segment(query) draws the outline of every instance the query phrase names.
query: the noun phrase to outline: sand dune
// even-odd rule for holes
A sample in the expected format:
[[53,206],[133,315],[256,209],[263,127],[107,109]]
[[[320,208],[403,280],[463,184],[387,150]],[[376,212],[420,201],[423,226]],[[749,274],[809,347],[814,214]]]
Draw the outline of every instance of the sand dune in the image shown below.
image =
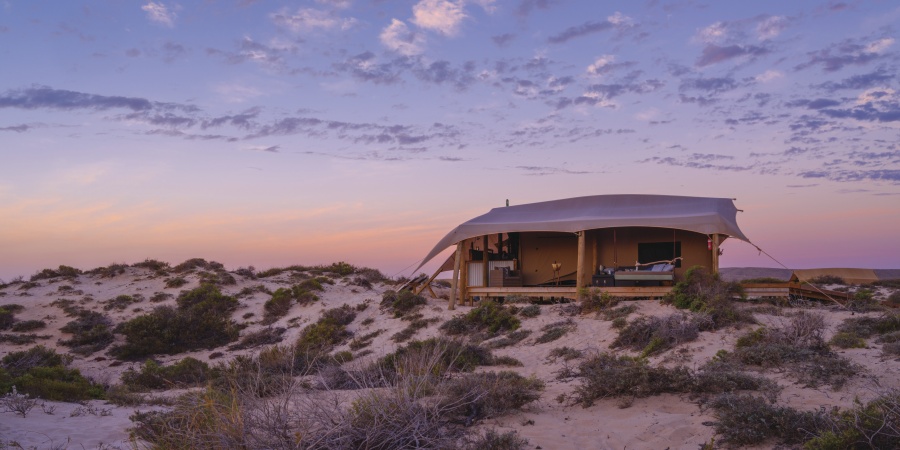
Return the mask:
[[[533,375],[547,384],[541,398],[518,413],[484,421],[478,426],[514,430],[529,440],[529,448],[549,449],[696,448],[714,438],[714,429],[706,424],[715,418],[687,396],[668,394],[636,399],[624,409],[620,399],[604,399],[587,408],[556,400],[561,395],[570,395],[579,382],[576,378],[559,379],[557,375],[566,367],[577,363],[548,357],[552,349],[565,346],[586,352],[608,351],[618,332],[609,321],[590,315],[568,316],[565,305],[543,305],[539,316],[522,320],[522,328],[533,332],[530,337],[516,345],[495,350],[495,355],[519,359],[524,366],[511,368],[524,376]],[[160,305],[174,305],[178,292],[199,286],[200,280],[215,271],[199,269],[181,274],[155,272],[145,268],[127,267],[110,277],[88,274],[37,280],[34,284],[16,283],[0,288],[0,305],[20,304],[25,308],[15,315],[17,321],[43,320],[48,326],[32,332],[40,335],[36,342],[64,353],[70,350],[59,342],[70,337],[59,329],[71,320],[58,305],[60,299],[71,300],[82,307],[105,313],[117,324]],[[128,418],[136,409],[145,410],[155,407],[120,407],[94,400],[86,405],[45,401],[49,414],[36,407],[24,418],[9,412],[0,412],[0,440],[31,448],[55,448],[63,443],[70,448],[131,448],[127,430],[131,424]],[[304,326],[316,320],[323,310],[345,304],[353,306],[368,304],[347,328],[358,337],[382,329],[372,341],[370,359],[397,349],[397,344],[390,338],[409,324],[377,308],[383,293],[394,286],[380,282],[366,288],[351,276],[336,276],[333,285],[325,284],[319,300],[307,306],[295,305],[271,326],[286,327],[283,343],[296,340]],[[852,407],[855,398],[870,399],[878,389],[900,387],[900,360],[883,357],[878,344],[869,343],[868,348],[839,350],[840,354],[867,368],[839,391],[827,387],[807,388],[778,373],[768,374],[783,387],[778,402],[802,409]],[[239,307],[231,314],[234,320],[245,325],[242,336],[262,329],[263,304],[272,296],[258,289],[248,294],[251,287],[261,286],[270,291],[290,286],[299,279],[290,270],[278,275],[255,279],[232,273],[235,283],[221,285],[222,292],[239,297]],[[697,340],[650,358],[650,364],[683,365],[696,369],[720,350],[733,348],[737,337],[753,328],[746,326],[702,333]],[[103,385],[117,385],[124,370],[141,366],[139,362],[121,362],[106,354],[107,349],[85,356],[75,354],[71,366]],[[431,298],[421,311],[425,319],[437,319],[412,336],[417,340],[440,335],[439,324],[470,308],[447,311],[445,300]],[[220,348],[154,357],[165,365],[189,356],[214,364],[258,349],[231,350]],[[571,317],[576,329],[558,340],[541,344],[534,343],[543,326]],[[830,338],[839,324],[853,314],[827,305],[810,305],[809,309],[826,317],[825,338]],[[657,301],[628,301],[638,309],[631,317],[666,316],[678,311]],[[769,269],[726,269],[727,278],[770,276],[786,278],[783,273]],[[121,294],[139,298],[122,309],[104,307]],[[7,342],[0,344],[0,356],[33,346],[28,344],[16,345]],[[760,323],[775,323],[785,317],[756,313]],[[188,282],[176,288],[166,286],[167,280],[181,276]],[[113,345],[122,344],[122,335],[116,335]],[[616,353],[634,355],[631,351],[618,349]],[[350,350],[346,342],[336,350]],[[214,353],[223,355],[211,360]]]

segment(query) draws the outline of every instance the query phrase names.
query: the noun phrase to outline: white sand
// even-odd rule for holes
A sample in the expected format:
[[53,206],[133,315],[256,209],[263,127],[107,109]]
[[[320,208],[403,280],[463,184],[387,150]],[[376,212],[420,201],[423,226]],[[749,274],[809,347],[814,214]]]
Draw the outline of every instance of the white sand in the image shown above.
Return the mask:
[[[514,370],[524,375],[533,375],[544,381],[547,387],[541,398],[520,413],[484,421],[481,425],[515,430],[528,439],[532,448],[554,449],[695,448],[713,438],[713,428],[702,424],[714,419],[691,399],[673,394],[635,400],[630,407],[622,408],[618,399],[601,400],[589,408],[558,403],[556,399],[560,394],[570,394],[579,383],[577,379],[557,380],[557,373],[567,365],[576,366],[578,361],[548,360],[551,349],[566,346],[588,352],[607,351],[618,333],[609,322],[589,316],[573,317],[577,330],[554,342],[534,345],[543,325],[567,319],[560,314],[560,307],[548,305],[537,318],[523,320],[523,328],[534,331],[531,336],[515,346],[494,350],[495,354],[518,358],[525,367],[509,368],[485,368],[481,370]],[[77,304],[106,313],[117,323],[148,311],[158,305],[175,305],[174,297],[158,304],[148,301],[157,292],[177,293],[198,286],[198,275],[185,275],[191,283],[176,289],[165,288],[165,279],[145,269],[128,268],[125,274],[109,278],[81,275],[74,282],[61,279],[39,281],[39,286],[23,291],[15,284],[0,290],[0,305],[18,303],[26,308],[16,316],[18,320],[41,319],[48,323],[47,328],[33,333],[50,336],[37,342],[63,353],[69,350],[57,342],[68,337],[58,329],[72,319],[50,303],[60,298],[75,300]],[[65,443],[70,448],[131,448],[127,431],[134,408],[121,408],[94,400],[95,411],[108,410],[110,415],[83,414],[73,418],[71,412],[82,405],[50,402],[57,410],[45,415],[38,406],[25,419],[10,412],[0,412],[0,441],[14,441],[27,448],[53,448]],[[370,359],[392,351],[398,346],[390,338],[409,324],[379,310],[380,295],[391,286],[378,285],[371,290],[349,284],[348,278],[326,286],[320,300],[308,306],[293,305],[289,314],[272,325],[288,328],[283,342],[293,342],[305,325],[317,319],[323,310],[343,305],[369,304],[348,328],[358,336],[378,330],[385,330],[372,343]],[[852,406],[854,398],[868,399],[877,394],[877,388],[900,387],[900,361],[882,357],[878,343],[866,349],[838,350],[842,354],[868,370],[836,393],[826,386],[813,389],[800,386],[778,373],[766,373],[784,387],[778,402],[802,409],[811,409]],[[700,366],[719,350],[732,348],[737,337],[754,327],[746,326],[739,330],[731,329],[701,334],[698,340],[651,358],[651,364]],[[115,384],[126,367],[139,367],[139,363],[120,363],[105,355],[105,350],[86,357],[76,356],[71,365],[101,384]],[[258,292],[239,299],[240,306],[232,316],[237,322],[250,322],[242,334],[262,329],[263,303],[271,296]],[[225,347],[170,356],[160,355],[156,359],[167,364],[189,356],[212,363],[256,350],[228,351]],[[235,295],[243,288],[262,284],[271,290],[292,285],[289,272],[262,280],[250,280],[234,274],[239,283],[221,288],[226,294]],[[443,321],[469,310],[467,306],[448,312],[445,300],[429,299],[429,305],[421,310],[426,318],[435,317]],[[122,294],[145,296],[144,300],[121,311],[103,311],[103,302]],[[656,301],[633,301],[639,308],[630,318],[642,315],[664,316],[677,311]],[[837,326],[851,314],[827,306],[815,310],[825,316],[828,327],[825,338],[830,338]],[[415,340],[439,335],[438,323],[416,332]],[[32,346],[0,344],[0,356]],[[784,317],[756,315],[764,323],[778,322]],[[208,358],[215,350],[226,355],[214,361]],[[58,289],[70,285],[77,293]],[[369,317],[374,323],[361,325]],[[337,350],[348,350],[346,345]]]

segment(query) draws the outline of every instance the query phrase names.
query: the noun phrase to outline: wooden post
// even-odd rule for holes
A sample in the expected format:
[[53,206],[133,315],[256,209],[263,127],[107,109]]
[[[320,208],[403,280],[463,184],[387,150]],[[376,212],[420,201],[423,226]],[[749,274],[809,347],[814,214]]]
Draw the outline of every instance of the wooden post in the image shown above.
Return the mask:
[[585,265],[586,261],[585,256],[586,251],[585,232],[581,230],[578,234],[577,266],[576,271],[576,289],[580,289],[585,285],[584,281],[586,273],[586,269]]
[[482,257],[483,265],[482,269],[483,275],[483,282],[482,287],[489,287],[489,265],[488,242],[488,236],[484,235],[482,240],[483,244],[482,246],[483,258]]
[[720,234],[712,234],[712,273],[717,274],[719,273],[719,256]]
[[458,242],[455,254],[454,269],[451,281],[451,288],[449,304],[449,310],[455,310],[455,305],[457,297],[459,280],[460,269],[462,260],[463,246],[463,242]]
[[468,268],[469,264],[468,261],[463,261],[460,268],[460,282],[459,291],[460,305],[466,305],[468,294]]
[[599,250],[598,249],[598,237],[595,231],[592,235],[591,243],[592,253],[592,259],[591,270],[590,274],[591,276],[597,273],[598,265],[599,267],[598,254]]

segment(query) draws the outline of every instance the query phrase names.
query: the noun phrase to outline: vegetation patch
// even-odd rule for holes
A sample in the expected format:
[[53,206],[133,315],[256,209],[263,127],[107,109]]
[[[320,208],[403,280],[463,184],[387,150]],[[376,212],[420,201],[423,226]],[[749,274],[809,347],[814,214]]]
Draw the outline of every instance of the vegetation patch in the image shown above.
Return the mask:
[[186,351],[201,349],[209,349],[229,343],[237,339],[239,332],[238,325],[231,320],[230,315],[237,306],[237,302],[234,298],[222,294],[216,286],[206,284],[190,291],[182,292],[177,299],[177,307],[159,306],[150,313],[136,317],[116,327],[115,332],[125,335],[125,344],[114,349],[113,354],[119,358],[128,359],[140,358],[155,354],[174,354]]
[[25,332],[32,331],[45,328],[47,324],[42,320],[27,320],[23,321],[19,321],[14,323],[10,329],[14,332]]
[[61,265],[56,269],[44,269],[30,277],[30,281],[36,281],[44,279],[51,279],[59,277],[63,277],[72,278],[76,277],[82,273],[82,270],[69,266]]
[[535,344],[542,344],[554,341],[569,333],[570,332],[575,330],[577,326],[570,318],[566,320],[549,324],[542,327],[543,334],[535,339]]
[[332,351],[334,347],[348,340],[352,335],[345,327],[356,318],[356,312],[346,304],[339,307],[326,310],[317,322],[306,327],[301,333],[295,345],[296,351],[312,355],[322,356]]
[[515,345],[531,335],[532,331],[524,329],[519,329],[507,333],[503,336],[486,343],[487,348],[500,348]]
[[441,325],[440,329],[450,335],[456,335],[470,333],[476,331],[487,331],[492,334],[504,331],[512,331],[520,328],[520,322],[511,308],[489,300],[484,300],[477,306],[464,315],[457,316],[449,320]]
[[179,277],[173,277],[165,280],[165,284],[166,288],[178,288],[183,286],[189,282],[183,277],[177,276]]
[[206,363],[190,357],[186,357],[178,362],[168,366],[162,366],[152,360],[148,360],[141,366],[140,370],[128,369],[121,376],[122,384],[126,386],[132,391],[139,392],[160,389],[166,389],[190,387],[203,384],[208,380],[210,369]]
[[629,323],[621,329],[618,335],[611,345],[614,349],[622,347],[641,352],[643,357],[660,353],[683,343],[696,340],[700,332],[714,328],[711,318],[704,314],[690,314],[680,313],[664,317],[641,317]]
[[427,300],[422,296],[414,294],[408,290],[402,290],[398,292],[392,290],[388,290],[383,293],[380,305],[381,309],[389,311],[397,318],[402,317],[418,309],[422,306],[427,304]]
[[731,324],[742,323],[757,323],[750,314],[739,310],[733,302],[733,298],[746,298],[743,290],[738,283],[722,281],[717,274],[710,273],[707,269],[701,266],[694,266],[686,271],[683,280],[676,283],[671,292],[664,298],[664,302],[671,304],[680,309],[688,309],[694,312],[706,314],[711,319],[715,329],[720,329]]
[[599,313],[602,311],[610,309],[616,306],[620,302],[619,298],[611,296],[606,292],[601,292],[597,289],[592,289],[584,295],[582,295],[581,308],[582,314]]
[[61,340],[60,344],[70,347],[72,352],[81,355],[87,355],[105,348],[113,342],[114,338],[112,330],[112,321],[108,318],[99,312],[81,309],[75,315],[75,320],[69,322],[61,328],[62,332],[74,335],[69,340]]
[[518,312],[519,315],[526,318],[533,318],[539,316],[541,312],[541,307],[535,304],[531,304],[521,308]]
[[538,399],[544,388],[544,383],[536,378],[523,376],[511,371],[471,373],[460,377],[455,377],[443,384],[442,389],[447,414],[453,421],[469,426],[483,418],[500,416],[513,410],[517,410]]
[[143,297],[139,294],[132,296],[123,294],[116,297],[105,302],[103,308],[105,311],[116,310],[121,311],[133,304],[139,303],[143,301]]
[[829,342],[830,345],[844,349],[853,348],[866,348],[866,341],[858,336],[854,334],[846,332],[837,332]]
[[[725,444],[744,446],[759,444],[773,438],[785,444],[797,444],[805,442],[814,435],[815,430],[823,428],[827,422],[822,411],[814,412],[801,412],[789,407],[777,406],[766,398],[744,394],[733,394],[729,393],[718,396],[706,405],[713,409],[716,420],[713,425],[717,434]],[[816,447],[809,448],[853,448],[853,446],[845,447]]]
[[102,278],[112,278],[119,275],[124,274],[129,265],[124,264],[114,263],[108,266],[98,267],[87,272],[89,274],[93,276],[98,276]]
[[104,392],[102,387],[83,377],[78,370],[67,368],[72,358],[57,354],[54,350],[41,346],[36,346],[25,351],[11,352],[0,360],[0,394],[9,393],[14,385],[20,393],[47,400],[64,401],[69,402],[103,398]]
[[214,261],[207,262],[204,258],[191,258],[175,266],[172,270],[176,273],[182,273],[194,270],[201,269],[215,271],[224,270],[224,265]]
[[280,327],[266,327],[254,332],[249,333],[243,336],[238,343],[227,347],[231,351],[257,347],[265,345],[270,345],[279,343],[284,339],[282,335],[286,332],[286,328]]

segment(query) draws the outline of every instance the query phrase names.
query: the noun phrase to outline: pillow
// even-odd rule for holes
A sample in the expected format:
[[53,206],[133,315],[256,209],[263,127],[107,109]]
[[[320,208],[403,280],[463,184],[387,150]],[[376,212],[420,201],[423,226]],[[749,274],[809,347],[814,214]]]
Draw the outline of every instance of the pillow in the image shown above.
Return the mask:
[[671,271],[674,269],[674,265],[672,264],[663,264],[663,267],[661,271]]
[[656,264],[652,266],[651,271],[654,272],[659,272],[663,270],[663,268],[664,264]]

